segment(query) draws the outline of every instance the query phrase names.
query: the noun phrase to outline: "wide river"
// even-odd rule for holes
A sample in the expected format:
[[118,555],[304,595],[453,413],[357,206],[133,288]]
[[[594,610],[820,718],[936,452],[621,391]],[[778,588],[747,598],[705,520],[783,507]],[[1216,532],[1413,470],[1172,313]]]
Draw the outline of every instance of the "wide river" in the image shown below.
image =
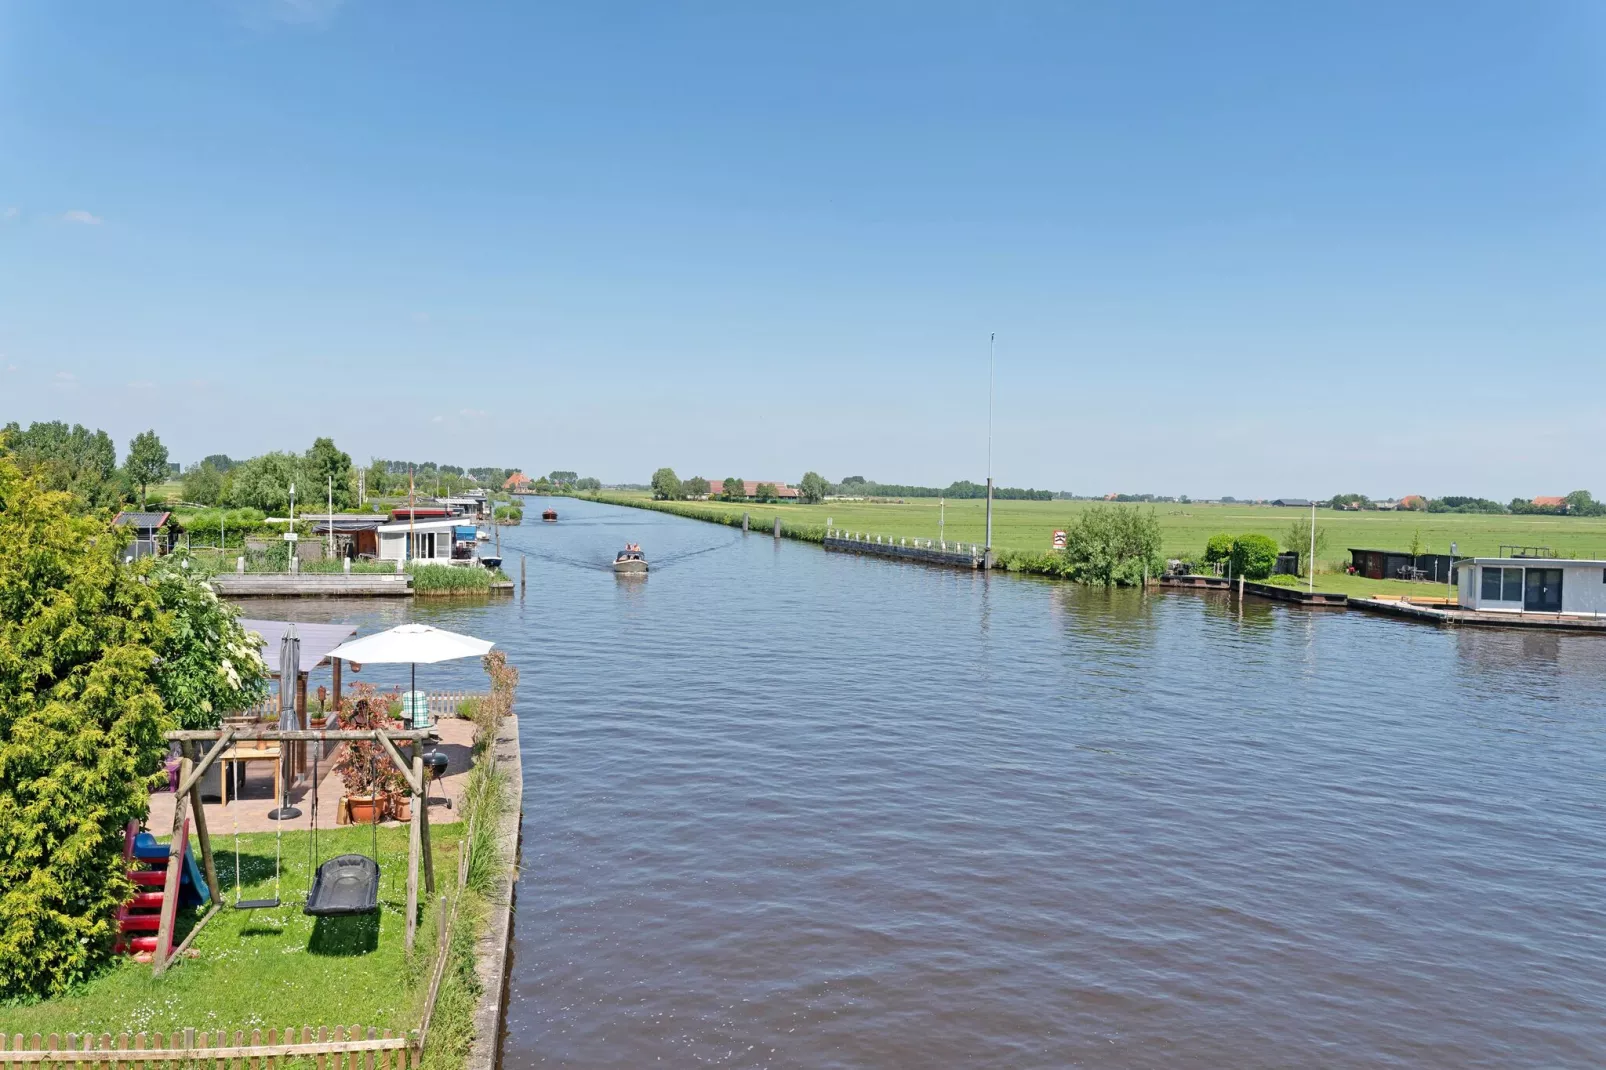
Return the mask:
[[[1594,636],[1438,629],[1353,613],[1321,612],[1186,593],[1110,592],[858,558],[650,512],[555,499],[562,520],[502,532],[509,573],[527,556],[528,594],[490,602],[255,602],[252,614],[348,620],[368,628],[410,617],[494,639],[522,671],[523,842],[505,1055],[508,1066],[1039,1067],[1596,1067],[1606,1064],[1606,640]],[[606,565],[626,539],[640,542],[655,565],[646,579],[617,579]],[[477,667],[421,670],[420,684],[483,686]]]

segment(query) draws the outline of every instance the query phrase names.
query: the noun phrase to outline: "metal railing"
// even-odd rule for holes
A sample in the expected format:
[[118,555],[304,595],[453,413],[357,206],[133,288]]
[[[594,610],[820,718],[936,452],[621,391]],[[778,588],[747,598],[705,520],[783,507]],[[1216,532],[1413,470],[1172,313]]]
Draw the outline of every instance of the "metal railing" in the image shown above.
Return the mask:
[[848,542],[870,547],[908,547],[969,556],[978,560],[986,550],[980,544],[949,540],[941,540],[886,536],[870,533],[848,531],[843,529],[827,528],[825,536],[827,541]]

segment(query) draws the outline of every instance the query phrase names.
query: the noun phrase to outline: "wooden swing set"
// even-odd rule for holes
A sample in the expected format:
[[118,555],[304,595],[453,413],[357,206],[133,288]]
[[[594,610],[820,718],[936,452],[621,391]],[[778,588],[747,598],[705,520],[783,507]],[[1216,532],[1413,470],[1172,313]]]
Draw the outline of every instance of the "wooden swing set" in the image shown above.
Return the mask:
[[[427,895],[434,895],[435,881],[429,826],[427,790],[422,744],[440,742],[433,728],[405,730],[366,729],[282,730],[227,727],[215,730],[185,730],[169,732],[165,738],[180,745],[181,755],[173,821],[173,844],[183,844],[186,821],[192,816],[210,899],[209,909],[176,949],[171,946],[184,861],[184,850],[170,850],[164,882],[164,899],[152,961],[153,973],[158,976],[187,950],[199,932],[224,904],[200,791],[203,776],[237,742],[376,742],[403,778],[412,796],[405,917],[405,946],[409,955],[414,945],[417,925],[420,859]],[[373,909],[319,908],[312,902],[323,882],[322,868],[362,856],[346,855],[322,865],[305,912],[324,915],[369,912]],[[241,909],[278,904],[275,900],[234,904]],[[369,861],[374,892],[378,881],[377,858]],[[317,795],[316,774],[309,790]],[[279,801],[283,805],[288,795],[288,785]],[[317,806],[313,804],[314,832]],[[200,753],[203,743],[212,744]]]

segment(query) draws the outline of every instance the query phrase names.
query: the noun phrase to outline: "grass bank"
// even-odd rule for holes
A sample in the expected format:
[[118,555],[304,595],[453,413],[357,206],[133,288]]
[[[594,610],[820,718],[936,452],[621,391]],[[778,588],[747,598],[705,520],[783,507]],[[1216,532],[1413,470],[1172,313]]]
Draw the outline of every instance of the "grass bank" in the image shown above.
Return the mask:
[[[1415,539],[1423,553],[1448,553],[1453,541],[1463,556],[1494,556],[1502,544],[1547,546],[1565,557],[1606,557],[1606,518],[1398,512],[1345,512],[1318,508],[1317,526],[1328,538],[1321,554],[1316,586],[1324,590],[1357,595],[1438,595],[1443,586],[1347,576],[1341,571],[1350,547],[1407,551]],[[750,513],[755,530],[767,530],[774,517],[781,517],[786,536],[819,542],[829,520],[834,527],[886,536],[971,542],[985,542],[985,501],[977,500],[906,499],[902,501],[830,501],[818,505],[705,502],[654,502],[647,493],[613,491],[580,495],[593,500],[669,512],[688,517],[739,526],[742,513]],[[1187,505],[1161,502],[1153,506],[1161,525],[1164,556],[1199,558],[1210,535],[1260,533],[1280,540],[1294,522],[1309,519],[1310,509],[1246,505]],[[1079,513],[1102,504],[1082,501],[994,501],[994,544],[1002,567],[1027,573],[1051,551],[1053,530],[1069,527]]]
[[[239,835],[241,898],[281,897],[281,907],[254,911],[220,910],[195,939],[195,956],[175,964],[161,977],[152,977],[151,967],[125,958],[66,996],[26,1005],[0,1007],[0,1033],[164,1031],[188,1028],[225,1030],[362,1024],[401,1031],[418,1027],[435,953],[438,902],[425,904],[412,959],[403,951],[408,828],[379,828],[380,913],[364,917],[311,919],[302,913],[310,876],[310,832],[284,832],[282,845],[271,832]],[[435,867],[440,884],[454,883],[463,825],[432,826]],[[345,852],[372,854],[371,829],[346,827],[318,831],[319,860]],[[235,895],[235,840],[226,827],[213,830],[218,878],[230,903]],[[181,933],[192,927],[199,914],[187,911]],[[273,861],[280,851],[281,870],[276,889]]]

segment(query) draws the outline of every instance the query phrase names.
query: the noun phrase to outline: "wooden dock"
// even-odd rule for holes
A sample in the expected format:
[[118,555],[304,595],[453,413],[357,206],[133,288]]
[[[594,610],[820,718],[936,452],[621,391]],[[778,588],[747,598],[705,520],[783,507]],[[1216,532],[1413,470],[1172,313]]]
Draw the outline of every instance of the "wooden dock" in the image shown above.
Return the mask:
[[412,597],[411,577],[403,573],[220,573],[211,580],[218,595],[226,597]]
[[[1316,591],[1252,581],[1243,581],[1242,588],[1245,597],[1255,597],[1314,607],[1344,608],[1350,601],[1346,594]],[[1157,582],[1162,587],[1233,592],[1239,588],[1239,581],[1217,576],[1184,575],[1160,577]]]
[[1584,617],[1551,614],[1483,612],[1418,604],[1402,600],[1369,598],[1354,598],[1347,603],[1354,608],[1369,612],[1430,623],[1445,627],[1480,627],[1557,630],[1606,633],[1606,618]]
[[821,541],[825,550],[889,557],[960,569],[982,569],[985,563],[983,551],[974,544],[952,542],[942,543],[932,540],[897,538],[883,536],[851,534],[832,531]]

